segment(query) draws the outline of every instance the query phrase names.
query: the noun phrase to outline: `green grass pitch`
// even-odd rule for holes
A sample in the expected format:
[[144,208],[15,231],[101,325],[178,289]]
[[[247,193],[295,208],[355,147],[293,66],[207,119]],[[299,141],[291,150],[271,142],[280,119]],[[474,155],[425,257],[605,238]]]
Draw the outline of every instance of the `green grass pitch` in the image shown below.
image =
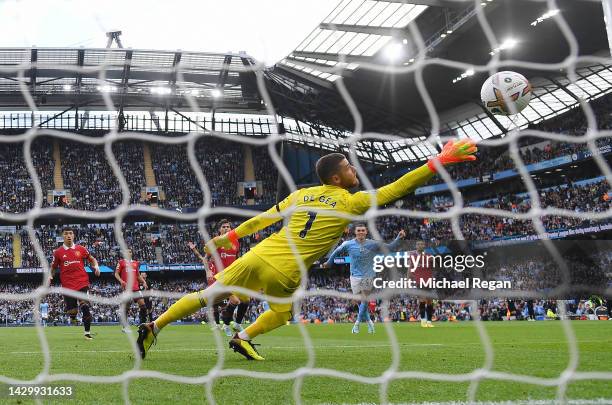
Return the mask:
[[[569,359],[568,345],[560,322],[484,322],[494,348],[493,370],[550,378],[557,377],[567,366]],[[400,345],[401,355],[398,370],[461,374],[483,366],[485,353],[474,323],[437,324],[433,329],[424,329],[415,324],[392,324]],[[92,327],[97,334],[94,341],[84,341],[81,327],[50,327],[45,329],[51,351],[51,374],[72,373],[109,376],[133,369],[134,359],[127,337],[117,326]],[[351,324],[308,325],[307,330],[312,339],[315,355],[314,366],[354,373],[367,377],[378,376],[390,367],[392,360],[391,348],[384,326],[378,323],[376,335],[368,335],[364,326],[360,335],[351,335]],[[205,374],[216,364],[218,358],[212,333],[208,326],[200,325],[167,326],[143,364],[142,369],[193,377]],[[223,335],[225,357],[224,368],[264,372],[285,373],[307,365],[308,354],[298,327],[293,324],[259,337],[260,351],[267,359],[262,362],[248,362],[228,349]],[[236,376],[217,379],[212,389],[218,404],[284,404],[293,402],[294,381],[279,381]],[[31,380],[42,370],[43,359],[35,328],[0,328],[0,375]],[[379,385],[365,384],[325,376],[305,377],[301,390],[302,403],[380,403]],[[578,342],[579,354],[578,371],[612,371],[612,322],[575,321],[571,323]],[[153,378],[131,379],[128,388],[132,404],[162,404],[205,403],[205,385],[190,385]],[[466,401],[469,382],[443,382],[413,379],[393,380],[388,387],[388,400],[394,403]],[[555,399],[556,388],[495,380],[482,380],[477,391],[477,401],[536,400]],[[122,404],[122,384],[75,383],[75,397],[70,401],[46,400],[42,403]],[[612,380],[587,380],[571,382],[566,395],[571,399],[612,399]],[[34,403],[27,399],[11,399],[6,396],[6,387],[2,387],[1,404]]]

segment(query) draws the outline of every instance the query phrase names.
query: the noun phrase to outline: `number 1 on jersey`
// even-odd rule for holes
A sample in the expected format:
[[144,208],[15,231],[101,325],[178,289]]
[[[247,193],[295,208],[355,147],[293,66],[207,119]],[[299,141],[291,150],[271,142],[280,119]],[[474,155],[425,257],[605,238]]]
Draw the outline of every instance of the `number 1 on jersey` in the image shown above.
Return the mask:
[[301,238],[305,238],[309,230],[310,230],[317,215],[317,212],[312,212],[310,211],[307,213],[309,218],[308,219],[303,230],[299,232],[299,237]]

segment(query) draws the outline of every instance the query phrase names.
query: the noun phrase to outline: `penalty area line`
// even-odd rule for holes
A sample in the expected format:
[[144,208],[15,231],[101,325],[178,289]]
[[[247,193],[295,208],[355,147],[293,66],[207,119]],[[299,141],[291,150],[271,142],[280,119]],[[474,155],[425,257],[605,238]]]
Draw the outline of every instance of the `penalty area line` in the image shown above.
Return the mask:
[[[314,349],[334,349],[343,348],[352,349],[385,348],[393,346],[385,343],[379,345],[335,345],[313,346]],[[131,350],[77,350],[61,351],[51,350],[51,354],[62,353],[135,353]],[[218,351],[217,348],[177,348],[173,349],[155,349],[154,352],[214,352]],[[266,346],[266,349],[275,349],[286,350],[305,349],[307,346]],[[429,344],[398,344],[398,346],[407,347],[443,346],[443,344],[433,343]],[[42,354],[42,351],[12,351],[10,352],[0,352],[0,354]]]
[[[397,403],[391,402],[392,405],[557,405],[560,403],[556,400],[551,399],[549,400],[523,400],[501,401],[486,401],[470,402],[462,401],[440,402],[427,402],[405,403]],[[562,402],[569,405],[612,405],[612,399],[598,398],[600,399],[568,399]],[[357,405],[366,405],[365,403]]]
[[[449,347],[454,346],[483,346],[483,342],[463,342],[461,343],[398,343],[398,347],[438,347],[445,346]],[[349,349],[380,348],[393,347],[389,344],[379,344],[377,345],[313,345],[312,348],[322,350],[344,348]],[[59,351],[51,350],[51,353],[134,353],[130,350],[81,350]],[[155,352],[179,352],[183,351],[188,352],[190,351],[199,352],[218,351],[216,348],[177,348],[173,349],[155,349]],[[43,351],[14,351],[6,352],[0,351],[0,355],[21,354],[41,354]],[[303,345],[301,346],[266,346],[266,348],[291,350],[300,349],[304,349],[307,347]],[[585,340],[578,340],[576,344],[593,343],[609,343],[611,340],[595,340],[587,339]],[[567,340],[559,340],[555,341],[540,341],[539,344],[551,344],[568,343]],[[494,342],[493,345],[500,344],[503,342]]]

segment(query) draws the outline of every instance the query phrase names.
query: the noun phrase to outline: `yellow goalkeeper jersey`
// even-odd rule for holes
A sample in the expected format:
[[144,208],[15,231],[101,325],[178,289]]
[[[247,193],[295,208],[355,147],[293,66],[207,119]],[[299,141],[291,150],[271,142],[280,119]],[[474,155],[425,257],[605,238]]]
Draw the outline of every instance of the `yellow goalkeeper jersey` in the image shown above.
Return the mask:
[[[371,192],[362,191],[352,194],[347,190],[337,186],[325,185],[301,189],[292,193],[285,199],[267,211],[243,223],[235,230],[238,236],[242,237],[253,233],[285,218],[287,222],[280,231],[270,236],[254,247],[251,252],[291,279],[299,281],[300,273],[298,260],[301,260],[307,269],[331,249],[337,242],[346,227],[352,220],[349,216],[360,215],[366,212],[372,204],[383,205],[401,198],[429,180],[434,175],[426,164],[406,174],[396,181]],[[292,249],[291,241],[296,249]]]
[[369,196],[365,193],[352,194],[340,187],[325,185],[316,187],[311,187],[295,191],[273,209],[285,217],[291,208],[296,209],[288,218],[287,224],[278,232],[270,236],[253,248],[252,252],[267,262],[273,267],[287,275],[294,273],[299,277],[299,265],[289,241],[295,243],[295,250],[307,269],[317,260],[329,251],[336,244],[350,220],[339,215],[355,215],[365,212],[369,205]]

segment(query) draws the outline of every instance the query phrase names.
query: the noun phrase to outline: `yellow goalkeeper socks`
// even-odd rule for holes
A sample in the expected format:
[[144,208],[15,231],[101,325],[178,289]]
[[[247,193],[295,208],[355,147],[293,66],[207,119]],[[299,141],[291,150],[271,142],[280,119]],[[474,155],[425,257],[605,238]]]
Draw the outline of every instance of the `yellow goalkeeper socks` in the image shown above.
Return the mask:
[[156,328],[160,329],[160,330],[168,324],[175,321],[183,318],[194,313],[206,305],[206,300],[201,295],[202,291],[193,293],[184,296],[171,306],[158,318],[154,321]]
[[259,316],[255,322],[247,328],[245,330],[246,335],[248,336],[248,340],[252,339],[261,334],[266,333],[286,324],[286,323],[291,317],[291,312],[276,312],[271,310],[267,310]]

